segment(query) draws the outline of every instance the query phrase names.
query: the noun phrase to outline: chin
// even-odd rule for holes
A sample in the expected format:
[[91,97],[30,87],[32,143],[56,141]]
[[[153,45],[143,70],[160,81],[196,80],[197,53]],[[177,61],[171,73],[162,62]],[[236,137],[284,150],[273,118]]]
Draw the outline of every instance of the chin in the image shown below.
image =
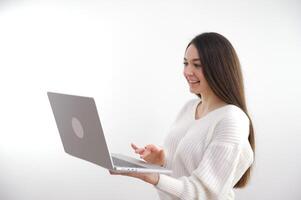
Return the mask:
[[199,91],[193,90],[190,88],[190,93],[198,95],[201,93]]
[[199,93],[195,91],[190,89],[190,93],[197,94]]

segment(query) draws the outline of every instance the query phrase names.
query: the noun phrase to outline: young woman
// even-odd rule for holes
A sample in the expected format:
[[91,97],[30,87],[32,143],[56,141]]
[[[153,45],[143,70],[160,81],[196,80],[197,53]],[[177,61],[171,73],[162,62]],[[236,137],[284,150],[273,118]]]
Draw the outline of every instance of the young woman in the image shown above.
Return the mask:
[[[172,170],[172,175],[168,175],[147,173],[143,174],[137,173],[128,173],[118,174],[138,178],[153,185],[157,189],[161,199],[183,199],[187,200],[194,199],[206,200],[211,199],[235,199],[233,188],[240,188],[245,186],[249,180],[251,167],[254,160],[254,150],[255,146],[252,122],[248,114],[245,98],[242,73],[238,57],[231,43],[223,36],[217,33],[204,33],[195,37],[187,46],[184,59],[184,76],[190,88],[190,92],[196,94],[199,98],[190,100],[182,107],[173,124],[162,148],[151,144],[141,148],[132,143],[132,147],[141,158],[150,163],[161,165]],[[118,173],[109,172],[113,175]]]

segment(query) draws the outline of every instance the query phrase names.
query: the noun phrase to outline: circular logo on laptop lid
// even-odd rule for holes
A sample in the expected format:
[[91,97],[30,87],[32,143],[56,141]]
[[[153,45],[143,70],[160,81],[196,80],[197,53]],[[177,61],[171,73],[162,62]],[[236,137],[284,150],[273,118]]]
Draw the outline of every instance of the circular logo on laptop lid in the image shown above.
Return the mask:
[[72,126],[73,130],[77,137],[82,138],[83,138],[84,134],[83,128],[80,122],[76,117],[72,117]]

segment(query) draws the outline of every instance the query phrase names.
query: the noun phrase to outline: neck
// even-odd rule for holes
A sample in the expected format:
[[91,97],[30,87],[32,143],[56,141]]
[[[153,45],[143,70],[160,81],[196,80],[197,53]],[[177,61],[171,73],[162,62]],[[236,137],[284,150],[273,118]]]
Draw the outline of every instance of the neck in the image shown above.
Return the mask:
[[207,113],[213,110],[222,106],[226,105],[226,103],[224,102],[219,98],[211,91],[210,92],[204,93],[201,94],[202,98],[202,103],[200,105],[200,113],[206,114]]

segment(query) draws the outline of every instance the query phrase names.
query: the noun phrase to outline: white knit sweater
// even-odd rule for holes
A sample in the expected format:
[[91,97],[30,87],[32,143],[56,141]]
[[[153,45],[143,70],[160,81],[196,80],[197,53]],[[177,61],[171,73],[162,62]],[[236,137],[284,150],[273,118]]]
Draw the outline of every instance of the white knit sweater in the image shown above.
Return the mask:
[[173,171],[170,176],[161,174],[158,184],[155,187],[158,191],[160,199],[178,199],[189,200],[193,199],[206,200],[225,200],[235,199],[233,187],[246,171],[253,162],[253,152],[248,141],[249,129],[249,120],[246,114],[239,108],[233,105],[227,105],[212,111],[199,119],[195,119],[196,107],[200,103],[200,99],[192,99],[185,104],[178,114],[163,145],[166,155],[165,167]]

